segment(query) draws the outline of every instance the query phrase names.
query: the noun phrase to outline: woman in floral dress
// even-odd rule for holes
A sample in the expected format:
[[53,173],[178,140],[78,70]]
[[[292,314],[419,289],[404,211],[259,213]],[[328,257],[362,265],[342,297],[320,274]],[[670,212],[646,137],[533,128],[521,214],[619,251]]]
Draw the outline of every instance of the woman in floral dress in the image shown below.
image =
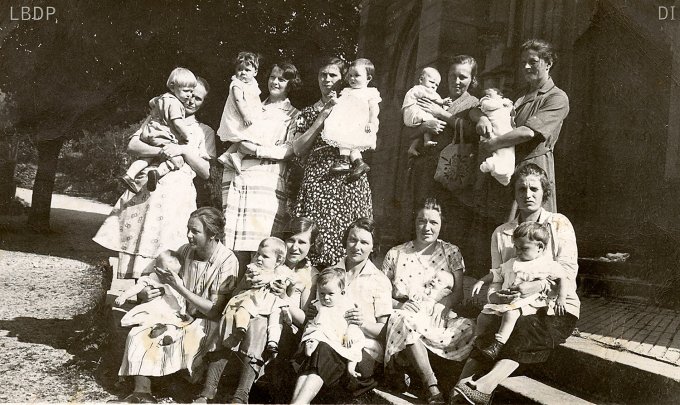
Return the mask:
[[300,161],[304,174],[293,212],[294,217],[304,216],[311,219],[320,227],[316,251],[309,254],[312,264],[319,268],[330,266],[340,261],[344,256],[345,250],[341,243],[343,234],[349,225],[360,217],[372,218],[373,214],[370,185],[365,174],[355,181],[348,181],[348,174],[331,174],[330,169],[337,160],[339,153],[338,149],[327,144],[319,135],[325,119],[333,108],[329,103],[331,92],[335,90],[346,72],[346,66],[339,58],[329,58],[323,62],[318,74],[318,81],[321,94],[321,99],[311,106],[304,108],[298,118],[298,134],[293,144],[294,150]]

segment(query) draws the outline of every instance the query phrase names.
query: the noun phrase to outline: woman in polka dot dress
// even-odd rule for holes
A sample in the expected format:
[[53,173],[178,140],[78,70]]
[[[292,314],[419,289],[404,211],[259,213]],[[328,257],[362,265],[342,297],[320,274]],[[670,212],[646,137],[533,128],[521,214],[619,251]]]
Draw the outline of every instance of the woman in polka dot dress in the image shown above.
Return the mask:
[[318,80],[322,98],[311,106],[304,108],[298,116],[298,134],[294,143],[294,151],[300,158],[300,163],[304,172],[300,188],[293,210],[294,217],[308,217],[318,224],[319,232],[317,240],[317,248],[309,257],[314,266],[321,268],[336,264],[346,254],[342,243],[342,237],[349,224],[362,217],[373,218],[371,192],[367,176],[364,174],[355,181],[350,181],[347,174],[334,174],[329,171],[339,157],[339,150],[327,144],[319,135],[323,122],[332,108],[330,95],[335,89],[346,71],[346,67],[343,61],[337,58],[331,58],[324,61],[318,73]]
[[443,403],[444,398],[439,389],[437,379],[429,362],[428,351],[448,360],[462,361],[468,356],[472,348],[474,325],[472,320],[456,316],[450,308],[463,302],[463,282],[464,262],[458,247],[449,243],[438,239],[442,219],[440,206],[434,198],[428,198],[418,210],[416,218],[416,239],[390,249],[384,259],[383,270],[392,283],[393,307],[418,312],[420,308],[420,303],[410,298],[423,294],[426,284],[437,271],[448,271],[454,275],[453,293],[443,298],[440,302],[445,307],[441,313],[434,313],[430,322],[431,328],[418,331],[414,330],[411,323],[406,322],[402,311],[395,311],[388,321],[386,341],[385,364],[389,372],[395,370],[395,365],[409,363],[411,369],[416,369],[424,386],[428,389],[428,403]]

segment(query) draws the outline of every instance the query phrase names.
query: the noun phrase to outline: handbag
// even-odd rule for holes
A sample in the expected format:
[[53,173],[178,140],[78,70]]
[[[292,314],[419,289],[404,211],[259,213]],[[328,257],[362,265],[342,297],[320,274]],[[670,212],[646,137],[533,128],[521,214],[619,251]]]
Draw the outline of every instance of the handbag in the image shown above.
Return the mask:
[[435,181],[437,181],[450,191],[454,191],[462,189],[472,185],[474,181],[477,167],[476,156],[476,144],[463,143],[463,124],[461,119],[455,129],[458,136],[458,142],[455,143],[456,139],[441,151],[434,177]]

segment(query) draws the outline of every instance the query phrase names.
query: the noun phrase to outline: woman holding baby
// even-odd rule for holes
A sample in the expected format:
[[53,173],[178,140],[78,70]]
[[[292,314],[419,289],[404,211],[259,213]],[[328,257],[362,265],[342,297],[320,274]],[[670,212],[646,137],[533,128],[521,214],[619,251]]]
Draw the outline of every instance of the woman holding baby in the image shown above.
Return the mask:
[[[187,235],[188,243],[178,248],[177,253],[181,263],[180,272],[176,273],[162,269],[156,269],[156,274],[162,283],[167,285],[184,298],[186,305],[186,312],[193,320],[189,324],[179,327],[178,333],[174,333],[171,339],[167,339],[163,334],[153,333],[157,329],[158,323],[146,322],[132,328],[126,340],[125,349],[119,375],[134,377],[134,391],[121,401],[131,403],[143,403],[156,402],[151,392],[151,377],[167,376],[181,370],[187,370],[193,380],[203,375],[206,354],[217,349],[220,341],[219,330],[220,315],[237,284],[238,272],[238,264],[234,254],[220,242],[224,227],[224,217],[216,208],[203,207],[191,213],[187,226]],[[149,292],[148,296],[158,296],[171,293],[156,288]]]
[[[536,314],[520,316],[509,338],[499,351],[498,360],[491,362],[479,350],[474,350],[465,364],[459,380],[451,394],[452,403],[457,398],[472,404],[489,404],[496,387],[522,364],[532,364],[545,362],[554,348],[565,341],[572,334],[580,313],[580,302],[576,292],[576,278],[578,270],[576,239],[574,229],[568,218],[561,214],[548,211],[542,207],[551,199],[551,184],[545,171],[536,164],[529,163],[518,169],[511,184],[518,209],[518,217],[498,227],[493,233],[491,240],[491,256],[493,268],[498,268],[516,255],[512,234],[519,224],[527,222],[538,222],[549,229],[550,239],[544,254],[561,266],[566,276],[566,304],[563,311],[557,309],[553,312],[546,308],[539,309]],[[547,280],[526,281],[513,288],[523,297],[556,290],[557,286]],[[494,283],[488,290],[488,298],[490,303],[502,303],[498,293],[502,283]],[[493,331],[490,335],[478,337],[480,344],[475,346],[483,347],[494,341]]]
[[278,63],[273,66],[267,77],[268,98],[263,102],[261,119],[267,121],[268,138],[274,140],[274,145],[257,145],[248,141],[241,141],[238,151],[245,156],[242,160],[239,172],[229,167],[225,167],[222,183],[222,197],[224,214],[227,219],[225,230],[225,245],[234,251],[238,257],[242,273],[249,262],[251,253],[256,251],[261,240],[269,236],[280,232],[285,224],[286,202],[287,198],[285,175],[287,166],[285,160],[293,154],[291,143],[296,130],[296,119],[298,111],[287,98],[290,92],[301,86],[301,81],[297,68],[289,63]]
[[349,389],[355,396],[377,386],[372,377],[376,363],[382,363],[384,352],[381,336],[388,318],[392,311],[390,295],[391,285],[383,273],[369,260],[377,242],[375,223],[369,218],[360,218],[349,225],[343,239],[347,254],[334,267],[344,275],[344,298],[355,306],[345,313],[345,319],[348,323],[359,326],[364,336],[362,359],[356,367],[356,372],[361,376],[357,379],[349,375],[347,361],[328,344],[320,341],[313,352],[306,356],[301,365],[291,403],[309,404],[325,386],[326,392],[338,390],[344,392]]
[[[400,382],[404,381],[403,372],[399,374],[397,370],[414,370],[428,392],[427,403],[444,403],[444,398],[439,388],[437,379],[430,363],[429,355],[433,354],[448,360],[461,361],[467,357],[472,348],[471,343],[475,326],[470,319],[458,317],[451,309],[463,302],[463,274],[465,267],[459,248],[438,238],[443,221],[441,207],[434,198],[428,198],[416,211],[415,240],[392,248],[386,255],[382,269],[392,283],[392,299],[395,310],[388,322],[386,343],[385,362],[388,372]],[[428,317],[428,322],[413,322],[413,315],[423,313]],[[444,290],[443,294],[436,295],[434,291],[440,282]]]

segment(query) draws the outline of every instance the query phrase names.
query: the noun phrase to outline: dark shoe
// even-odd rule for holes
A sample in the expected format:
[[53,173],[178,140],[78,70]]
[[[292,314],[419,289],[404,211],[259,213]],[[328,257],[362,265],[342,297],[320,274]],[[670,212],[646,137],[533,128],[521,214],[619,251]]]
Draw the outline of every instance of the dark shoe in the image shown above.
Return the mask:
[[349,172],[351,168],[349,162],[345,160],[339,160],[328,170],[332,173],[336,174],[345,173]]
[[368,173],[371,169],[369,165],[365,163],[362,159],[358,159],[353,162],[353,167],[347,179],[350,183],[351,182],[358,180],[363,174]]
[[126,174],[122,176],[118,178],[118,179],[124,187],[130,191],[135,194],[139,192],[141,190],[135,181],[135,180]]
[[150,191],[155,191],[158,182],[160,178],[160,176],[157,170],[149,170],[147,174],[148,181],[147,184],[147,189]]
[[494,361],[498,358],[500,352],[503,348],[504,344],[495,339],[492,343],[486,347],[480,348],[480,352],[489,360]]
[[246,330],[242,328],[237,328],[234,332],[229,335],[224,341],[223,345],[227,348],[233,348],[239,345],[244,338],[246,333]]
[[461,395],[469,404],[474,405],[486,405],[491,403],[492,394],[485,394],[473,388],[467,383],[463,383],[459,382],[454,388],[454,390],[461,394]]
[[124,398],[119,400],[113,400],[107,402],[109,403],[157,403],[157,400],[149,393],[138,392],[134,392]]

